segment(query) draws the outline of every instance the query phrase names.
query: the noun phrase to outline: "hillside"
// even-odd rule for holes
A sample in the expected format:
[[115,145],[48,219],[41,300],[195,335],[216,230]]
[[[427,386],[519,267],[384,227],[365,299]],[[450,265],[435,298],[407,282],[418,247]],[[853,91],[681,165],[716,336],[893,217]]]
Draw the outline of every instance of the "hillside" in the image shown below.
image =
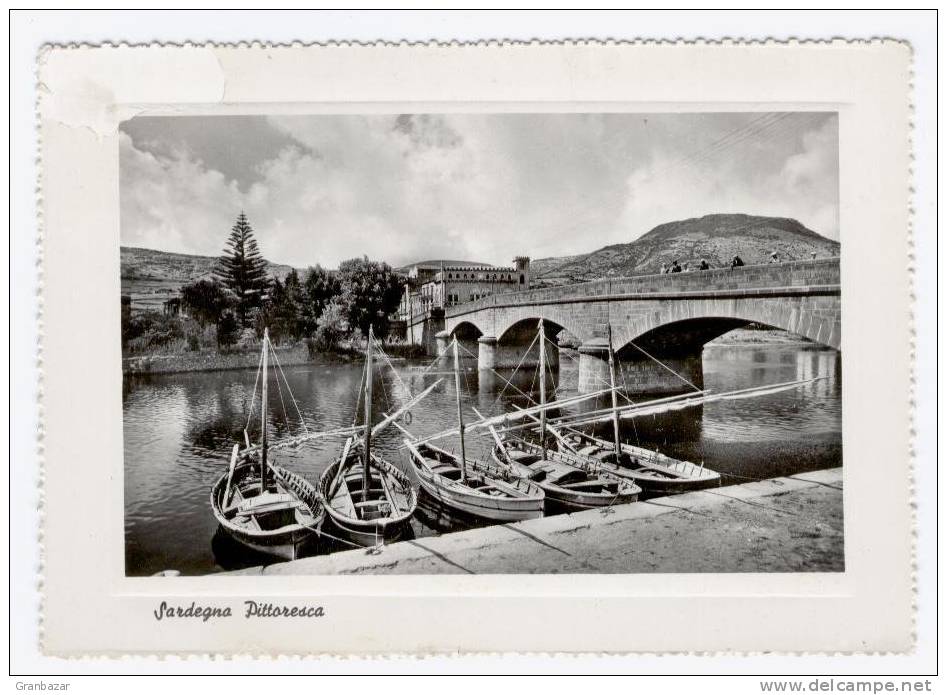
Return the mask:
[[778,252],[782,260],[809,259],[814,252],[819,259],[839,255],[839,243],[823,237],[792,219],[733,214],[715,214],[659,225],[633,242],[607,246],[587,254],[558,258],[537,259],[531,263],[534,281],[553,284],[612,276],[658,273],[662,266],[676,260],[694,265],[705,259],[713,267],[728,266],[733,256],[738,255],[748,264],[767,263],[773,250]]
[[[217,257],[200,256],[124,246],[120,248],[121,293],[132,296],[132,303],[135,308],[159,309],[165,299],[176,295],[181,285],[203,278],[210,278],[214,267],[217,262]],[[290,266],[267,262],[269,273],[282,279],[291,270]]]
[[[156,279],[174,281],[183,284],[204,277],[210,277],[219,257],[203,256],[166,252],[149,249],[122,246],[120,250],[121,256],[121,278],[126,279]],[[270,274],[283,278],[291,270],[290,266],[267,262]]]

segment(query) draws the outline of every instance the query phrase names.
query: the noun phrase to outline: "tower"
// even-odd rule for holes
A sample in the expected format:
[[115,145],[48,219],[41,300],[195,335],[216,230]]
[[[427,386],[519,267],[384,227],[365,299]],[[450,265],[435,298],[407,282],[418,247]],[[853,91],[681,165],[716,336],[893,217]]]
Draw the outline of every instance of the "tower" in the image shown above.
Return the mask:
[[514,266],[518,276],[518,289],[528,289],[530,285],[530,258],[526,256],[518,256],[514,258]]

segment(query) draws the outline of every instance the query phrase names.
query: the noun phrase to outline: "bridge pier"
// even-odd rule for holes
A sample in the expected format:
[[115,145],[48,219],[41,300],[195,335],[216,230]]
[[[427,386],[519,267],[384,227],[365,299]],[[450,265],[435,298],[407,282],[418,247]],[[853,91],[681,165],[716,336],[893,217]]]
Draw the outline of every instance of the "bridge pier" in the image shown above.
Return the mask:
[[441,330],[435,334],[436,357],[444,356],[448,351],[452,338],[449,332],[445,330]]
[[478,340],[478,370],[491,370],[496,368],[496,363],[498,347],[498,342],[496,336],[481,336]]
[[[682,393],[692,389],[684,379],[698,388],[703,388],[702,356],[700,351],[694,354],[666,358],[656,354],[662,365],[642,354],[640,358],[620,359],[616,365],[617,379],[620,388],[630,394],[671,394]],[[603,339],[592,339],[579,346],[579,363],[578,392],[588,393],[610,387],[607,342]]]
[[579,360],[578,392],[583,393],[588,393],[605,388],[610,384],[610,375],[608,361],[608,345],[604,339],[595,339],[582,343],[578,348]]
[[[482,371],[500,369],[535,369],[539,363],[538,347],[534,346],[528,353],[524,355],[525,346],[519,345],[501,345],[495,336],[481,336],[478,340],[478,369]],[[559,365],[559,349],[547,344],[546,349],[546,357],[547,365],[552,369],[557,369]]]
[[442,309],[434,308],[422,314],[409,317],[406,321],[405,338],[408,343],[421,346],[427,355],[433,356],[437,354],[437,346],[436,337],[437,333],[443,331],[445,327],[444,313]]
[[[525,370],[538,368],[539,362],[539,345],[535,344],[527,351],[527,344],[505,344],[497,342],[493,348],[487,348],[488,361],[492,356],[492,365],[483,362],[484,352],[480,351],[481,361],[480,369],[521,369]],[[559,368],[559,348],[546,344],[546,362],[548,368],[555,370]],[[485,343],[480,343],[482,351]]]
[[453,358],[452,345],[456,336],[459,348],[458,355],[462,363],[467,362],[468,366],[473,361],[478,360],[478,343],[476,339],[466,335],[451,334],[445,330],[436,333],[436,355],[440,357],[446,355]]

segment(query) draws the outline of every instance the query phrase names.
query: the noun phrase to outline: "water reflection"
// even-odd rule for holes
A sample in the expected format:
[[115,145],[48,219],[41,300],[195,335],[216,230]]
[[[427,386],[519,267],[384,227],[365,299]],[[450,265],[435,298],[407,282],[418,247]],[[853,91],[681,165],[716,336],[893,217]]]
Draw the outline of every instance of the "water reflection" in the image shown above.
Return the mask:
[[[209,505],[210,486],[227,468],[230,447],[242,439],[256,376],[252,370],[127,379],[123,385],[124,418],[126,571],[130,574],[145,575],[169,568],[192,574],[264,564],[270,559],[254,556],[219,533]],[[818,376],[829,378],[799,389],[757,399],[712,403],[707,406],[624,422],[622,437],[675,456],[701,462],[725,474],[724,484],[841,465],[841,362],[837,352],[788,346],[753,346],[708,347],[704,354],[704,387],[717,392]],[[286,379],[308,427],[326,429],[352,424],[361,381],[361,364],[325,362],[286,368]],[[375,383],[374,406],[377,413],[394,410],[437,379],[444,379],[431,395],[412,410],[411,430],[417,434],[437,432],[454,425],[455,397],[453,374],[424,369],[422,362],[395,361],[395,371],[383,369]],[[473,406],[484,415],[507,411],[538,396],[536,374],[478,373],[471,363],[461,377],[463,400],[471,418]],[[314,482],[339,453],[340,441],[312,441],[293,451],[279,450],[275,460]],[[411,526],[411,534],[418,537],[481,525],[477,519],[461,518],[423,494],[420,508]],[[282,390],[270,387],[268,432],[273,439],[302,433],[303,427],[283,383]],[[390,427],[375,440],[379,452],[414,477],[402,446],[403,434]],[[547,381],[547,389],[563,398],[577,392],[577,362],[563,358],[556,382]],[[467,456],[489,458],[493,444],[488,432],[467,438]],[[330,541],[308,551],[325,552],[347,547]],[[248,429],[252,440],[259,437],[259,415],[255,414]],[[440,445],[457,451],[460,442],[448,437]]]

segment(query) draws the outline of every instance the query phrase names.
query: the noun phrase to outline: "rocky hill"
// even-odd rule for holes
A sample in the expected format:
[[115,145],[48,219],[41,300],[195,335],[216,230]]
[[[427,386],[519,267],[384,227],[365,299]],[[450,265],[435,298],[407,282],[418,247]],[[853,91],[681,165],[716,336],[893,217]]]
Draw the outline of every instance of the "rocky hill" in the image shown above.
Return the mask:
[[[210,278],[218,258],[167,252],[149,249],[124,246],[120,248],[121,294],[130,296],[133,310],[161,310],[162,303],[171,297],[176,296],[181,286],[202,278]],[[269,273],[282,279],[292,270],[290,266],[267,262]]]
[[[151,285],[156,283],[172,285],[176,288],[184,284],[203,278],[210,278],[214,267],[218,261],[218,257],[201,256],[167,252],[149,249],[122,246],[120,250],[121,276],[124,291],[126,283],[143,283]],[[267,262],[269,273],[282,279],[291,270],[290,266]]]
[[818,258],[839,256],[839,242],[825,238],[792,219],[733,214],[715,214],[659,225],[633,242],[607,246],[587,254],[558,258],[535,259],[531,267],[534,282],[558,284],[612,276],[616,277],[660,272],[662,265],[677,260],[681,263],[699,264],[703,258],[713,267],[728,266],[733,256],[738,255],[748,264],[768,262],[772,251],[778,252],[782,260],[809,259],[814,252]]

